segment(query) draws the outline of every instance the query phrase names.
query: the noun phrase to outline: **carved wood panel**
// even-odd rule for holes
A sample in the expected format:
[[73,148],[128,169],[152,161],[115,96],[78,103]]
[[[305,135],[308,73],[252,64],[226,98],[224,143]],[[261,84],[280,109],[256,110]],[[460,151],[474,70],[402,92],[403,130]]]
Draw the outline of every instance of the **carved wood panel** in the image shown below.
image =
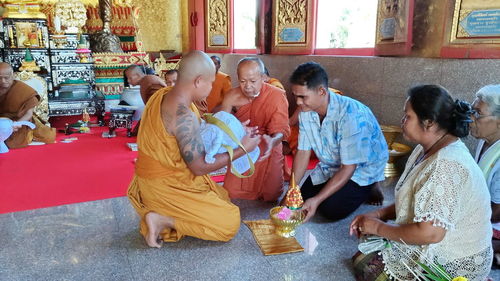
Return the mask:
[[273,34],[272,53],[277,54],[312,54],[315,43],[315,20],[317,0],[273,0],[273,11],[272,18]]
[[231,0],[206,0],[205,5],[205,23],[206,47],[207,51],[229,52],[232,48],[232,31],[231,24],[232,26],[231,13]]

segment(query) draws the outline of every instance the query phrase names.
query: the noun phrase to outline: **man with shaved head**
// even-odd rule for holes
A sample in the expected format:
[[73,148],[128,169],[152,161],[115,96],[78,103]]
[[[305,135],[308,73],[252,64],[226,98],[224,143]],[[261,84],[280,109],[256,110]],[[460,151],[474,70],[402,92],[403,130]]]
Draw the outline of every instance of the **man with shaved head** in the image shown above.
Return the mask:
[[140,85],[140,90],[141,96],[145,105],[149,99],[155,92],[164,87],[167,87],[167,84],[159,77],[155,75],[146,75],[143,69],[143,66],[135,65],[131,65],[124,70],[124,75],[129,85],[134,86]]
[[225,93],[231,89],[231,80],[230,76],[224,73],[219,70],[221,66],[221,59],[217,56],[210,56],[215,65],[216,69],[216,73],[215,80],[212,85],[212,89],[209,95],[206,100],[207,102],[207,106],[208,112],[212,112],[216,106],[220,104],[222,101]]
[[10,148],[20,148],[25,147],[30,144],[33,140],[46,143],[54,143],[56,134],[55,130],[45,125],[34,113],[35,107],[40,103],[41,97],[35,90],[26,84],[20,81],[14,80],[14,75],[12,67],[8,63],[0,62],[0,117],[8,118],[14,121],[29,121],[35,124],[35,129],[24,126],[14,128],[15,132],[5,141],[6,145]]
[[[161,247],[161,241],[176,242],[185,235],[207,240],[228,241],[237,233],[240,225],[240,215],[238,207],[230,202],[227,192],[213,181],[207,174],[228,165],[230,158],[228,153],[217,154],[214,164],[207,164],[204,159],[205,152],[200,133],[200,116],[193,102],[205,99],[210,91],[215,74],[215,65],[205,53],[198,51],[192,51],[181,59],[177,83],[171,88],[165,88],[158,91],[151,97],[143,113],[141,128],[138,137],[139,152],[134,177],[128,189],[128,197],[141,218],[140,232],[150,247]],[[260,136],[250,129],[241,141],[248,152],[254,150],[260,142]],[[234,159],[243,156],[244,151],[240,148],[234,150]]]
[[238,64],[237,71],[239,83],[239,87],[234,88],[225,94],[221,109],[228,112],[233,112],[240,121],[250,120],[250,126],[257,126],[263,140],[259,148],[262,153],[261,158],[255,166],[255,172],[250,178],[241,179],[228,172],[225,177],[224,186],[229,192],[231,198],[239,198],[252,200],[259,199],[266,201],[273,201],[278,199],[282,192],[284,157],[282,151],[282,140],[287,138],[290,132],[288,121],[288,104],[285,93],[282,89],[275,87],[264,82],[265,76],[265,66],[259,58],[253,57],[242,58]]

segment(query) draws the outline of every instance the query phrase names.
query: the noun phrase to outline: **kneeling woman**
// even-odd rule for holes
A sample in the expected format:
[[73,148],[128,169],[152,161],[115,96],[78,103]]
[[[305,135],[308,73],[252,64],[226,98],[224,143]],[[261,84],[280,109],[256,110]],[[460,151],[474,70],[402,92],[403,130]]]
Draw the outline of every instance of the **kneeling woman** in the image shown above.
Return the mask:
[[[393,246],[367,255],[359,253],[353,257],[356,276],[357,280],[387,280],[392,277],[398,280],[416,280],[414,275],[423,271],[416,262],[441,264],[452,277],[463,276],[471,280],[484,281],[490,270],[492,259],[491,237],[492,233],[490,221],[491,214],[489,193],[481,171],[460,138],[468,136],[471,110],[468,104],[453,100],[444,88],[434,85],[416,86],[409,90],[402,121],[403,134],[407,140],[418,144],[410,156],[405,169],[395,188],[395,204],[354,218],[350,226],[350,234],[363,235],[376,235],[390,240]],[[388,220],[395,220],[395,224],[387,223]]]

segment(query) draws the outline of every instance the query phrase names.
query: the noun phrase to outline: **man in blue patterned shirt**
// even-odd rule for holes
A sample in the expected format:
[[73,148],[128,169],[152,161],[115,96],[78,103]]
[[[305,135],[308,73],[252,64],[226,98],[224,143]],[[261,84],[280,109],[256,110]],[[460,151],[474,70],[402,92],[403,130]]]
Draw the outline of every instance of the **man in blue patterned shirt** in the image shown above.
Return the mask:
[[305,201],[303,209],[307,211],[306,221],[315,215],[317,209],[328,218],[334,220],[343,219],[353,212],[370,197],[371,192],[377,187],[378,182],[384,180],[384,168],[388,159],[388,148],[380,127],[375,117],[369,108],[360,102],[345,96],[338,95],[328,90],[328,77],[325,70],[318,63],[308,62],[298,66],[290,78],[292,91],[301,110],[299,117],[299,137],[298,150],[293,163],[293,171],[298,182],[300,182],[305,173],[312,150],[320,161],[302,185],[301,192]]

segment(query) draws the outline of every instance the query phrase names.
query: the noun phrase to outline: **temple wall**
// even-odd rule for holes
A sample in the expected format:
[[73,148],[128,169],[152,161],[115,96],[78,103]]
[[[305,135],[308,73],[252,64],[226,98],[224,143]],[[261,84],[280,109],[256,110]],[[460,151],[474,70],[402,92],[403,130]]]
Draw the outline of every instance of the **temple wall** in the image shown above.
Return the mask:
[[181,0],[151,0],[147,1],[139,0],[133,0],[133,5],[141,8],[138,21],[140,40],[143,40],[145,51],[156,52],[162,50],[174,50],[178,52],[181,52],[183,48],[183,38],[182,33],[183,25],[182,21],[183,15],[183,5]]
[[[443,59],[380,57],[343,57],[321,56],[288,56],[262,55],[261,57],[269,70],[272,77],[276,77],[284,84],[286,89],[289,90],[288,78],[298,64],[309,61],[314,61],[319,63],[327,70],[331,87],[341,90],[346,95],[357,99],[370,107],[381,124],[399,125],[403,112],[403,106],[406,99],[406,91],[413,85],[428,83],[439,84],[447,88],[454,97],[472,101],[477,90],[486,84],[500,83],[500,60],[473,60]],[[236,68],[237,62],[245,55],[227,54],[223,56],[221,71],[230,74],[234,85],[237,83]],[[471,140],[467,140],[469,148],[473,147],[475,142]]]

